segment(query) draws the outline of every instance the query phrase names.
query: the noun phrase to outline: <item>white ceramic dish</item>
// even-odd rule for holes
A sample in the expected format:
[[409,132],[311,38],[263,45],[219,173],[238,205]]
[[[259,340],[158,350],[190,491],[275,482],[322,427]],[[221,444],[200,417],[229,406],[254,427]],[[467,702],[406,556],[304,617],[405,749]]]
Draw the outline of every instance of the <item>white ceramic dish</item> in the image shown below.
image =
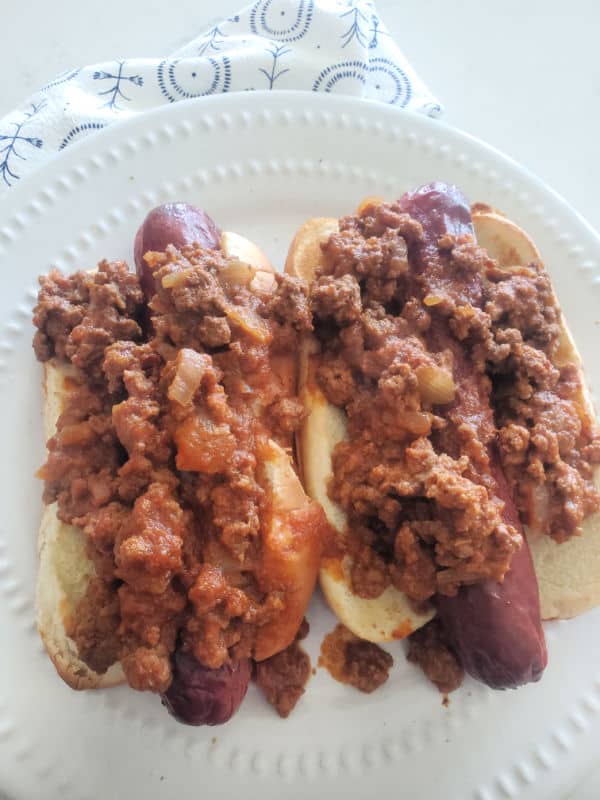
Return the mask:
[[[566,315],[584,357],[592,387],[600,385],[596,343],[600,313],[600,239],[568,205],[518,165],[488,147],[440,123],[378,105],[329,96],[277,93],[215,97],[165,108],[111,128],[69,150],[12,191],[0,205],[0,417],[3,457],[0,469],[3,502],[0,533],[0,790],[19,800],[236,797],[259,792],[267,800],[281,797],[376,797],[560,800],[592,764],[600,731],[600,610],[572,621],[546,625],[550,664],[541,683],[512,692],[493,692],[469,680],[444,709],[439,695],[405,658],[402,643],[391,647],[396,663],[387,685],[369,697],[336,683],[320,669],[290,719],[282,722],[252,688],[240,713],[227,727],[194,729],[176,724],[164,711],[156,697],[123,689],[77,694],[62,684],[42,648],[34,624],[35,541],[40,511],[41,486],[33,474],[44,458],[40,394],[40,368],[32,355],[30,315],[36,292],[36,276],[54,264],[65,270],[92,266],[100,257],[131,257],[133,233],[148,209],[162,201],[183,199],[204,206],[221,225],[256,239],[280,265],[295,227],[309,216],[347,214],[367,193],[397,197],[402,191],[436,178],[458,182],[471,199],[485,201],[505,211],[534,237],[552,274]],[[318,596],[310,608],[311,634],[308,647],[315,664],[321,638],[335,623]]]

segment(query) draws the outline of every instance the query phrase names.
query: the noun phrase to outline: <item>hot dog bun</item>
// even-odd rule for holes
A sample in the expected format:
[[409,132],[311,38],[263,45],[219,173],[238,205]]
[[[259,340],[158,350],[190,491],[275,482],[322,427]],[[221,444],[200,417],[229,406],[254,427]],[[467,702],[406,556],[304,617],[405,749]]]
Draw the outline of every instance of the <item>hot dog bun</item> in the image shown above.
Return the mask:
[[[114,664],[103,674],[99,674],[86,665],[79,657],[75,643],[66,634],[67,619],[74,614],[80,599],[84,594],[88,583],[95,574],[95,567],[85,552],[85,538],[82,530],[59,521],[56,512],[56,504],[51,504],[44,509],[38,537],[39,566],[36,597],[38,630],[48,653],[58,673],[72,689],[106,688],[123,682],[125,678],[120,663]],[[44,364],[44,419],[46,439],[55,434],[57,421],[69,398],[69,380],[74,377],[75,371],[72,366],[54,359]]]
[[[543,619],[570,618],[586,611],[600,603],[600,513],[595,513],[584,519],[582,535],[560,544],[550,537],[530,528],[526,531],[538,581]],[[473,222],[478,242],[495,259],[505,268],[524,265],[534,262],[542,264],[541,256],[531,238],[517,225],[495,210],[480,204],[473,207]],[[559,367],[568,364],[575,364],[581,376],[581,405],[592,420],[596,418],[593,402],[584,378],[582,360],[566,322],[563,317],[561,345],[554,364]],[[595,468],[595,485],[600,487],[600,468]]]
[[283,610],[273,621],[261,627],[257,635],[254,651],[255,660],[261,661],[285,649],[295,638],[314,590],[320,561],[320,515],[315,514],[315,506],[307,496],[296,472],[289,454],[271,439],[268,444],[269,452],[263,461],[264,483],[269,493],[269,504],[272,510],[271,524],[263,537],[262,573],[264,585],[270,585],[275,589],[282,585],[286,587]]
[[[282,612],[257,633],[254,656],[260,661],[284,649],[294,640],[316,583],[321,545],[320,512],[305,494],[294,467],[291,453],[270,440],[262,456],[261,484],[267,496],[267,505],[270,509],[268,528],[263,531],[263,577],[272,589],[282,591]],[[68,685],[75,689],[107,688],[126,681],[120,662],[115,663],[102,675],[86,665],[79,656],[75,642],[67,635],[68,621],[76,612],[77,606],[95,572],[95,566],[86,553],[84,532],[59,520],[56,511],[56,504],[51,504],[44,509],[38,540],[39,566],[37,586],[37,621],[39,632],[47,651],[59,674]],[[70,388],[77,373],[73,366],[55,358],[44,364],[44,418],[46,439],[54,435],[58,418],[68,402]],[[258,291],[270,291],[274,285],[274,270],[266,255],[253,243],[236,233],[224,232],[221,238],[221,249],[224,255],[250,265],[255,269],[254,284]],[[273,368],[282,384],[292,391],[295,383],[295,364],[279,357]]]
[[[328,497],[327,486],[331,470],[331,457],[336,444],[346,437],[345,414],[327,401],[315,380],[313,355],[319,350],[315,338],[305,337],[300,350],[299,395],[309,414],[298,436],[298,456],[305,487],[309,495],[321,504],[329,522],[341,536],[346,530],[346,516],[343,510]],[[421,613],[415,612],[404,593],[390,586],[376,599],[365,599],[353,594],[350,577],[351,562],[349,556],[328,555],[322,561],[319,577],[321,587],[329,605],[342,623],[359,638],[378,643],[404,638],[422,626],[434,616],[434,609]],[[285,267],[286,273],[311,281],[323,262],[321,243],[338,230],[337,219],[320,218],[308,221],[299,229],[290,247]]]

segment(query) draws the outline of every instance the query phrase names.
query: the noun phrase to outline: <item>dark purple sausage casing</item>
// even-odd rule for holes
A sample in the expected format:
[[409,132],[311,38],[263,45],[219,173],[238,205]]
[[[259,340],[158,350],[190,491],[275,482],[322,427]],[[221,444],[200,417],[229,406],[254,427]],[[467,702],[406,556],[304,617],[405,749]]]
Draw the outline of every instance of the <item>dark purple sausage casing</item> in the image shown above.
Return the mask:
[[[515,688],[520,685],[539,680],[547,663],[547,651],[541,623],[538,586],[528,545],[524,537],[523,546],[515,553],[502,584],[490,581],[463,587],[455,597],[440,597],[438,612],[445,629],[467,672],[495,689]],[[513,503],[506,501],[504,491],[510,492],[503,475],[495,476],[505,503],[504,519],[518,529],[522,529]]]
[[250,663],[247,659],[226,664],[217,669],[209,669],[201,665],[193,655],[177,650],[174,656],[173,680],[169,688],[162,697],[162,701],[172,715],[180,722],[191,725],[218,725],[227,722],[235,714],[246,694],[251,675]]
[[155,291],[152,273],[144,261],[143,256],[149,251],[163,252],[169,244],[178,248],[195,243],[206,249],[220,249],[221,232],[212,219],[202,210],[186,203],[177,202],[161,205],[149,212],[136,234],[134,245],[134,261],[146,299],[150,299]]
[[[511,566],[502,583],[488,581],[470,586],[462,586],[455,597],[438,596],[438,611],[450,641],[467,672],[477,679],[496,689],[513,688],[539,679],[547,663],[547,651],[541,623],[538,585],[526,539],[523,535],[523,544],[513,556]],[[474,234],[469,204],[457,188],[443,183],[433,183],[403,196],[400,202],[402,209],[420,222],[423,227],[423,240],[414,247],[411,254],[421,281],[432,260],[438,270],[444,266],[436,243],[442,235]],[[489,401],[470,365],[463,347],[451,337],[443,320],[434,318],[429,335],[429,345],[434,349],[449,348],[453,353],[455,382],[458,388],[457,399],[452,407],[458,417],[478,427],[493,424],[492,411]],[[504,501],[503,520],[522,534],[523,530],[513,498],[500,464],[495,441],[488,442],[490,476],[495,494]],[[471,284],[452,287],[465,301],[477,306],[482,305],[483,287],[482,278],[475,276]],[[444,449],[453,456],[452,429],[443,441]]]

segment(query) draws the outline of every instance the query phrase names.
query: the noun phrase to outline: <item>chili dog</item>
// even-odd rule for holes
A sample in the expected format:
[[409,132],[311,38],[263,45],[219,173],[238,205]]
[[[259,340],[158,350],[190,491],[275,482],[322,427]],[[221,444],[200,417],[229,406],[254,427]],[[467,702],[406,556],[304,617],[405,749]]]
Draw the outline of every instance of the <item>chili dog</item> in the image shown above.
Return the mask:
[[303,410],[294,396],[296,335],[305,323],[305,294],[302,285],[275,277],[272,266],[254,244],[236,234],[221,231],[205,213],[184,204],[170,204],[151,211],[135,238],[136,276],[122,263],[101,263],[95,272],[64,277],[55,271],[43,279],[34,315],[36,355],[44,363],[48,459],[42,470],[46,506],[39,536],[38,626],[47,650],[61,677],[75,689],[99,688],[126,681],[135,689],[160,692],[168,709],[180,720],[192,724],[226,723],[242,702],[251,675],[251,659],[262,662],[287,648],[296,638],[317,577],[324,521],[321,509],[305,495],[291,460],[292,436]]
[[[469,673],[498,689],[539,679],[547,661],[536,576],[540,579],[543,616],[572,615],[600,601],[593,575],[598,575],[598,495],[593,483],[600,457],[598,434],[577,355],[537,251],[521,230],[485,206],[471,209],[456,188],[435,183],[402,197],[396,204],[365,200],[356,217],[310,220],[300,228],[289,250],[286,271],[311,281],[315,333],[305,337],[300,353],[300,393],[310,413],[297,436],[299,459],[307,492],[321,503],[338,534],[337,547],[324,555],[319,578],[327,601],[342,622],[359,637],[378,642],[411,635],[438,613],[445,637]],[[489,253],[475,243],[478,234]]]
[[[472,369],[466,349],[452,335],[446,321],[453,308],[447,306],[439,316],[433,316],[430,329],[424,334],[431,349],[440,353],[445,349],[452,354],[456,400],[444,411],[448,426],[440,433],[439,447],[456,458],[459,454],[459,429],[466,425],[485,449],[476,466],[489,491],[503,503],[501,515],[506,527],[514,531],[522,542],[512,555],[510,566],[501,581],[487,580],[464,586],[454,595],[438,594],[437,607],[445,631],[464,668],[474,677],[494,688],[509,688],[539,679],[548,661],[541,623],[540,606],[536,576],[512,493],[503,473],[495,440],[495,427],[489,397],[489,380]],[[461,237],[474,237],[470,208],[463,196],[453,187],[433,184],[401,198],[399,207],[422,225],[422,236],[413,246],[410,263],[415,297],[430,298],[439,290],[440,277],[444,282],[444,293],[457,303],[468,301],[472,308],[480,309],[483,304],[483,276],[480,272],[465,276],[450,262],[451,250],[439,250],[438,243],[445,235],[459,241]]]

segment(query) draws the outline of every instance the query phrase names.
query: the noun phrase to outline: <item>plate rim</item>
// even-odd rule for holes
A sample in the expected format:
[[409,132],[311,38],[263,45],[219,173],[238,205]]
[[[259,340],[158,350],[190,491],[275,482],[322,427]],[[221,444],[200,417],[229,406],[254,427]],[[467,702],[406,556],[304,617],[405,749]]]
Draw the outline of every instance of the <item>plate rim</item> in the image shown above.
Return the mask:
[[559,192],[527,166],[501,149],[479,137],[440,118],[434,119],[422,112],[390,105],[368,98],[314,92],[307,90],[260,90],[256,91],[223,93],[197,98],[191,98],[137,112],[123,120],[116,120],[107,126],[55,153],[36,170],[28,174],[0,197],[0,212],[18,202],[22,203],[21,195],[27,195],[36,183],[41,183],[56,167],[56,163],[68,163],[96,143],[100,149],[121,132],[125,138],[129,128],[135,128],[141,121],[168,120],[169,115],[182,113],[182,109],[195,109],[199,104],[210,111],[212,106],[231,105],[234,111],[236,106],[249,99],[251,103],[264,107],[273,106],[276,112],[277,107],[300,102],[314,104],[324,111],[344,111],[344,107],[360,109],[372,107],[388,115],[390,119],[408,117],[432,131],[441,129],[450,135],[455,136],[484,151],[521,173],[522,177],[554,200],[566,211],[575,216],[594,238],[600,248],[600,231]]

